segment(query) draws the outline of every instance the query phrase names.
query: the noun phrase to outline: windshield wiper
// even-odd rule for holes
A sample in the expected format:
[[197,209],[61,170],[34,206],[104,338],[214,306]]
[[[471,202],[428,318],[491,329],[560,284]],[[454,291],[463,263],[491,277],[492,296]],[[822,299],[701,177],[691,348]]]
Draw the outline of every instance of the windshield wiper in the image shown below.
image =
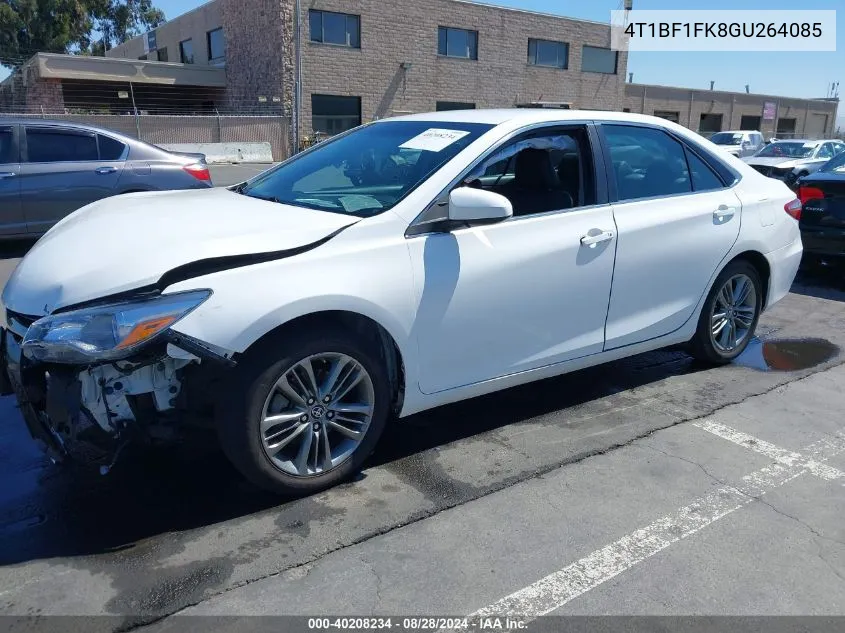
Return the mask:
[[266,201],[283,204],[282,200],[274,196],[264,196],[253,194],[247,193],[242,194],[244,195]]

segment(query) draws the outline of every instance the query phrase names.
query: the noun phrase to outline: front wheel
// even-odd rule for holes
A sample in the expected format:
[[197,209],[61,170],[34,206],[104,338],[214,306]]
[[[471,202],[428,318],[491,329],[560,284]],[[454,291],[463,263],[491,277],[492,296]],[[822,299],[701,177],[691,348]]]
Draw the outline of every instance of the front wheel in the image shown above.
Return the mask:
[[759,273],[749,262],[739,260],[731,263],[719,274],[705,302],[700,316],[696,333],[690,343],[690,350],[693,356],[700,360],[714,364],[722,364],[730,362],[744,351],[754,334],[762,308],[762,288]]
[[355,474],[375,447],[389,414],[391,390],[385,369],[372,345],[357,342],[351,333],[325,328],[311,330],[265,341],[259,350],[247,353],[237,367],[234,389],[223,397],[218,413],[218,431],[224,452],[246,477],[262,488],[288,496],[311,494],[334,485]]

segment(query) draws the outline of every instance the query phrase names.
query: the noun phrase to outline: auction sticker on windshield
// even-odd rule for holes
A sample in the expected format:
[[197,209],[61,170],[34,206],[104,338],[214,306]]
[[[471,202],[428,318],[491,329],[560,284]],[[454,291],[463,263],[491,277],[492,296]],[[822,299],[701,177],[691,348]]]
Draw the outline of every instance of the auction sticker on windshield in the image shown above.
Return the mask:
[[469,134],[469,132],[457,130],[431,128],[405,142],[399,146],[401,148],[423,150],[435,152],[439,152],[461,138]]

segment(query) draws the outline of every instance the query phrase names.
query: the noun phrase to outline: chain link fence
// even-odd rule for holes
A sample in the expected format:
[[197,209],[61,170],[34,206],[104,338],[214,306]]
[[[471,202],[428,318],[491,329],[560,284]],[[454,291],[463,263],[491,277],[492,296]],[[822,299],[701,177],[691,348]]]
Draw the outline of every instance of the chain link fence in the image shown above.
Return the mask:
[[152,144],[212,143],[270,142],[274,161],[282,161],[290,155],[290,119],[284,116],[220,115],[205,115],[89,114],[45,114],[0,113],[0,118],[7,117],[60,120],[103,127]]

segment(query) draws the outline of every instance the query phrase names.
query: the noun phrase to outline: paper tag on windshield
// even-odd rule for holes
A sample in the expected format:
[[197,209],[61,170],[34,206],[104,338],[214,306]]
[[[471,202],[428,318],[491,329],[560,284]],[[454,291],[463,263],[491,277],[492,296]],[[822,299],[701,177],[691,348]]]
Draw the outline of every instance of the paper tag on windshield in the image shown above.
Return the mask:
[[400,145],[399,148],[410,149],[423,150],[435,152],[439,152],[461,138],[469,134],[469,132],[457,130],[431,128]]

